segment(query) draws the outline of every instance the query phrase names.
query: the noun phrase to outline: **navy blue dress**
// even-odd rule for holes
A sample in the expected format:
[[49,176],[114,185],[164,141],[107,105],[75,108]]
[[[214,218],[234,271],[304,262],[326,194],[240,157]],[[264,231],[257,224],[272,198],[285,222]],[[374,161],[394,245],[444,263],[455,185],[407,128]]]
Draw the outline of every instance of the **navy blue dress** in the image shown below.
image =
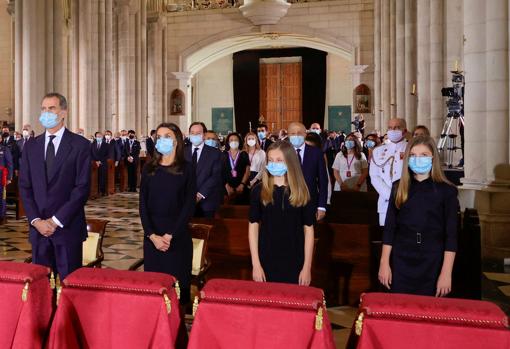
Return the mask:
[[436,183],[430,178],[420,182],[413,178],[410,185],[408,199],[399,210],[395,205],[395,195],[400,181],[394,183],[385,223],[383,239],[383,244],[392,246],[390,262],[392,270],[392,277],[391,292],[434,296],[436,292],[436,285],[442,266],[445,251],[457,252],[457,215],[459,208],[457,196],[457,188],[446,183]]
[[[144,242],[144,270],[170,274],[177,278],[182,289],[189,289],[191,276],[193,248],[191,235],[188,230],[188,224],[193,214],[196,195],[195,173],[190,163],[186,162],[183,167],[181,173],[175,174],[168,171],[168,167],[159,165],[154,174],[149,174],[146,166],[142,174],[140,189],[140,215],[145,237]],[[153,233],[161,236],[167,233],[172,235],[170,247],[166,252],[158,251],[149,237]],[[183,292],[183,297],[187,294]]]
[[260,261],[268,282],[298,283],[300,273],[303,267],[304,261],[304,225],[313,226],[316,209],[310,200],[305,207],[295,207],[290,204],[288,191],[286,186],[274,186],[273,197],[273,203],[264,206],[260,199],[261,191],[261,184],[257,184],[251,192],[250,223],[259,223],[259,233],[258,248]]

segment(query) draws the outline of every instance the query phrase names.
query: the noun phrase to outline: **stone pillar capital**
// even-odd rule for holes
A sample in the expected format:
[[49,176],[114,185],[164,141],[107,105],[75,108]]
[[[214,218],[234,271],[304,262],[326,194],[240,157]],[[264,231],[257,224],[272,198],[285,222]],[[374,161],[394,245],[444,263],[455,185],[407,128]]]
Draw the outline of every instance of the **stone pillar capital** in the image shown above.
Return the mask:
[[147,13],[147,23],[150,25],[157,24],[155,25],[163,26],[166,24],[166,20],[165,16],[161,13],[157,12],[151,12]]
[[7,0],[7,12],[8,12],[10,16],[14,16],[15,12],[15,0]]
[[351,74],[355,75],[359,75],[366,72],[366,71],[369,67],[369,65],[355,65],[350,69]]
[[172,73],[177,80],[184,81],[191,81],[192,77],[193,79],[193,74],[190,72],[172,72]]

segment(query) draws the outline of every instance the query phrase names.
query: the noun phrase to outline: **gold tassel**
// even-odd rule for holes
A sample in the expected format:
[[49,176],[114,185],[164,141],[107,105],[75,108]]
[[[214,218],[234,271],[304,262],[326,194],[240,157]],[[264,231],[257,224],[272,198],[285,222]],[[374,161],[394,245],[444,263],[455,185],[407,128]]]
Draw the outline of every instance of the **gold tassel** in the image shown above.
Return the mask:
[[60,277],[57,273],[56,278],[56,286],[57,288],[61,287],[61,282]]
[[362,332],[363,322],[364,317],[364,313],[362,312],[361,312],[358,317],[355,323],[355,331],[356,335],[360,336]]
[[171,302],[167,294],[165,293],[163,293],[163,296],[167,311],[168,314],[172,313],[171,312]]
[[197,296],[195,296],[192,309],[192,315],[194,318],[198,309],[199,301],[199,297]]
[[56,305],[58,306],[62,290],[62,287],[59,285],[57,285],[56,290],[57,288],[56,297]]
[[28,294],[29,288],[29,282],[26,282],[23,288],[22,293],[22,301],[25,302],[27,301]]
[[320,307],[319,307],[316,315],[315,322],[315,329],[318,330],[322,330],[323,326],[323,310],[322,306]]
[[180,286],[178,281],[176,281],[174,286],[175,288],[176,294],[178,299],[180,300],[181,294]]
[[53,270],[50,275],[50,287],[52,290],[55,289],[56,286],[54,273]]

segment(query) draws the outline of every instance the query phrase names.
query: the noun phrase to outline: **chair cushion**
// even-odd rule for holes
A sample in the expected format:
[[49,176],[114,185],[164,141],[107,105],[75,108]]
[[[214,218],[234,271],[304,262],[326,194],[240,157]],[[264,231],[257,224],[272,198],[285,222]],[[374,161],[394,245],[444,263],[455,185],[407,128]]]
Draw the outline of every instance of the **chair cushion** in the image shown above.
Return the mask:
[[439,323],[450,323],[464,325],[470,325],[478,327],[508,327],[508,318],[498,306],[490,302],[471,300],[410,295],[404,294],[370,293],[362,294],[361,301],[361,310],[365,313],[367,317],[410,320],[416,320]]
[[204,245],[204,240],[202,239],[197,239],[193,238],[193,249],[192,270],[192,275],[198,275],[202,269],[202,256]]
[[323,291],[317,288],[288,284],[267,282],[263,283],[251,281],[220,279],[214,279],[207,282],[201,293],[202,301],[211,302],[225,303],[249,305],[261,305],[271,307],[311,310],[317,310],[323,303]]
[[82,265],[86,265],[91,262],[95,261],[97,258],[97,251],[100,235],[99,233],[92,232],[88,232],[88,236],[87,238],[83,243],[83,250]]
[[68,276],[63,283],[65,287],[82,288],[89,289],[113,291],[114,292],[140,293],[149,294],[162,294],[172,288],[176,280],[173,276],[166,274],[151,272],[143,272],[116,270],[110,269],[88,268],[80,268]]
[[0,282],[20,282],[18,283],[33,282],[43,278],[47,278],[50,271],[50,269],[44,266],[32,264],[24,263],[10,262],[0,261]]

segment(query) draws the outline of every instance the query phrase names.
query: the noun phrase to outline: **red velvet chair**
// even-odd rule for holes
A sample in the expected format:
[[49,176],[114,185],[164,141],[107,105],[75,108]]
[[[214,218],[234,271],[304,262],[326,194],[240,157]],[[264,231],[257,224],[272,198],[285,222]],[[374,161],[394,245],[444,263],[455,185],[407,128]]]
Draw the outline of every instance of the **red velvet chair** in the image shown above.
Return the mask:
[[53,295],[48,277],[49,269],[42,266],[11,262],[0,262],[0,348],[42,348],[49,331],[50,323],[53,307]]
[[207,282],[201,293],[199,306],[195,301],[194,308],[196,314],[193,324],[188,348],[192,349],[241,348],[290,348],[294,349],[305,348],[335,348],[331,328],[323,300],[323,291],[317,288],[277,283],[259,283],[250,281],[215,279]]
[[63,282],[62,288],[59,292],[57,310],[52,324],[49,342],[49,348],[137,348],[175,348],[180,329],[182,331],[181,315],[177,293],[174,288],[175,278],[165,274],[146,272],[120,271],[121,270],[81,268],[68,276]]
[[381,348],[446,349],[463,348],[461,349],[495,349],[510,348],[510,332],[508,328],[508,318],[498,306],[490,302],[459,299],[441,298],[400,294],[376,293],[362,294],[359,316],[355,323],[355,331],[358,336],[357,343],[357,349]]

